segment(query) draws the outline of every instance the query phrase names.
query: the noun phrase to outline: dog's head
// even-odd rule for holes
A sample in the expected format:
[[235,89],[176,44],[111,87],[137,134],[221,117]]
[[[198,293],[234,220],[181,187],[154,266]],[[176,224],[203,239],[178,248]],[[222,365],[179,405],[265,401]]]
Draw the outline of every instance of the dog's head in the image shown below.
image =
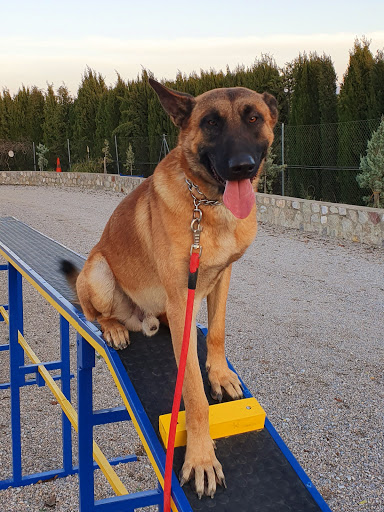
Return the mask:
[[255,180],[261,168],[273,139],[273,130],[278,116],[277,103],[274,97],[267,93],[260,94],[244,87],[214,89],[196,97],[169,89],[150,78],[150,84],[158,95],[162,105],[180,131],[179,142],[187,159],[191,171],[215,188],[217,194],[224,194],[224,204],[238,217],[243,218],[249,214],[254,195],[251,183]]

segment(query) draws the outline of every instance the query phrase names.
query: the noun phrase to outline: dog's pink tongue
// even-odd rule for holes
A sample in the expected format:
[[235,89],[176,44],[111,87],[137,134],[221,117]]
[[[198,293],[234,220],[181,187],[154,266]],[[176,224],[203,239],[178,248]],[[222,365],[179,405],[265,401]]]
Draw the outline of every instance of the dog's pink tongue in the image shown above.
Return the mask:
[[225,205],[237,218],[242,219],[246,218],[250,213],[255,202],[255,195],[250,179],[244,179],[239,181],[228,181],[227,180],[223,197],[223,201]]

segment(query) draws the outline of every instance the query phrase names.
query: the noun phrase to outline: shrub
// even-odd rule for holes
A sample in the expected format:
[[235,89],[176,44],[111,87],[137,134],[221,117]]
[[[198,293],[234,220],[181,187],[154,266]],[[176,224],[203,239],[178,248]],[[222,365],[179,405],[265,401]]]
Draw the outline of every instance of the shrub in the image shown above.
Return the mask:
[[364,198],[367,204],[373,204],[374,207],[384,207],[384,115],[378,128],[373,134],[367,145],[366,155],[360,159],[360,166],[361,172],[357,175],[356,179],[360,187],[372,190],[372,195]]
[[103,172],[103,168],[102,161],[99,159],[88,159],[71,165],[71,172],[86,173],[101,173]]

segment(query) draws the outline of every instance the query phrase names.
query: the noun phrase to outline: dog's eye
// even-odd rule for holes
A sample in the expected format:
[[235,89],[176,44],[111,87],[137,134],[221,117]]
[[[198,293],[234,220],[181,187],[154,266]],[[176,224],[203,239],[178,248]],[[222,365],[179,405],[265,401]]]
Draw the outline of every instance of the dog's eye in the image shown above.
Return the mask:
[[211,126],[217,126],[217,122],[215,120],[211,119],[209,121],[208,119],[208,124]]
[[258,117],[256,116],[252,116],[249,118],[249,122],[251,123],[255,123],[258,119]]

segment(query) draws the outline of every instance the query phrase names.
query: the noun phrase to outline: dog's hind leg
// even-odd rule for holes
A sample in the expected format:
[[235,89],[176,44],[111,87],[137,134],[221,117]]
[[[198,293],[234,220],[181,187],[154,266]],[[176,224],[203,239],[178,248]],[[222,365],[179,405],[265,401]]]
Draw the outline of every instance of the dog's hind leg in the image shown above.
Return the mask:
[[207,297],[208,315],[207,356],[206,366],[211,387],[211,397],[221,402],[223,390],[233,399],[238,399],[242,398],[243,394],[240,382],[238,376],[233,371],[229,369],[225,356],[225,321],[226,303],[231,273],[231,266],[229,266],[223,272],[213,289]]
[[129,343],[129,333],[124,321],[131,316],[134,308],[131,301],[125,294],[118,285],[106,259],[100,252],[94,252],[86,262],[82,271],[77,280],[77,293],[85,315],[90,320],[97,320],[100,324],[106,343],[116,349],[124,349]]
[[[130,297],[125,294],[116,305],[115,316],[120,319],[129,330],[135,332],[141,331],[144,334],[149,337],[157,333],[159,328],[160,322],[153,314],[146,313],[130,299]],[[127,302],[128,299],[129,305]]]

